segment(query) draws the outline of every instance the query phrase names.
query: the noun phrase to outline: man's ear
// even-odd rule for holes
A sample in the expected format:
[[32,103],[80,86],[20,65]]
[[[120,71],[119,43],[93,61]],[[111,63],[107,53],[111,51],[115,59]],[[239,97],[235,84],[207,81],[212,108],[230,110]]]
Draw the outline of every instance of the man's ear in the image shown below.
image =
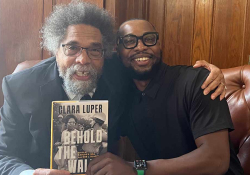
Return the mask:
[[158,43],[157,43],[159,46],[161,50],[162,48],[162,46],[160,41],[158,39]]
[[119,56],[119,45],[117,43],[114,48],[114,50],[116,51],[118,58]]

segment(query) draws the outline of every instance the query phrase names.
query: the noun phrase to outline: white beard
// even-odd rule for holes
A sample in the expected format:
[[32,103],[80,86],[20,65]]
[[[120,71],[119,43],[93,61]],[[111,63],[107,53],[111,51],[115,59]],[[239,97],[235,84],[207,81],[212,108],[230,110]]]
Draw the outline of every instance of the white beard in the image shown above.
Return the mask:
[[[98,74],[97,70],[95,70],[91,65],[85,66],[87,65],[83,65],[75,64],[68,68],[60,68],[62,67],[58,66],[59,75],[63,80],[65,91],[69,92],[75,95],[82,95],[82,96],[89,93],[93,91],[94,88],[96,88],[98,79],[100,74],[100,73]],[[82,71],[80,72],[87,71],[88,71],[90,76],[90,80],[86,81],[82,81],[74,79],[72,77],[76,71]]]

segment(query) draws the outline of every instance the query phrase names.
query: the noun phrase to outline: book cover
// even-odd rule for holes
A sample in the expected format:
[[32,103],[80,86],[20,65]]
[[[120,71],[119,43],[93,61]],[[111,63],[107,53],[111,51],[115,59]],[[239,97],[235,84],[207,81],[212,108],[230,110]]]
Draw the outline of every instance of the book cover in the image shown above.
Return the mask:
[[68,170],[71,174],[82,175],[86,173],[89,162],[94,158],[101,154],[107,152],[108,122],[108,101],[102,100],[95,101],[90,100],[90,101],[52,101],[51,128],[51,142],[50,165],[50,169]]

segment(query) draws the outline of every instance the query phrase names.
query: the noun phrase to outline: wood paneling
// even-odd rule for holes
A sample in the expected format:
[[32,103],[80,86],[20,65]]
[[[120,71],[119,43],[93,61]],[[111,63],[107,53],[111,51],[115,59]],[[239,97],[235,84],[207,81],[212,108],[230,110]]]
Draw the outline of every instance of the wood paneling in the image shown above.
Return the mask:
[[53,0],[53,5],[66,4],[67,4],[71,2],[71,0]]
[[146,7],[145,3],[147,2],[144,0],[126,0],[128,1],[123,1],[127,3],[123,4],[127,6],[125,6],[126,8],[126,19],[139,18],[146,19],[145,12],[146,11],[144,7]]
[[[12,0],[0,0],[0,37],[1,35],[0,44],[0,56],[1,62],[0,77],[1,81],[5,75],[12,73],[18,63],[28,60],[37,59],[41,59],[42,51],[40,47],[39,30],[41,28],[43,19],[43,1],[39,0],[24,0],[20,1]],[[0,88],[1,95],[0,96],[0,105],[2,104],[3,98],[2,93],[2,89]]]
[[105,0],[105,9],[109,11],[112,14],[116,21],[116,31],[120,25],[127,20],[135,18],[146,19],[147,19],[147,14],[148,0],[122,0],[124,1],[118,0]]
[[189,65],[191,62],[190,58],[191,54],[191,48],[193,36],[194,7],[195,0],[167,0],[165,3],[165,25],[164,32],[163,55],[163,61],[170,65],[183,64]]
[[248,1],[247,4],[245,18],[246,18],[245,23],[245,27],[244,44],[243,57],[241,65],[242,63],[242,65],[246,64],[250,64],[250,1]]
[[118,30],[119,27],[122,22],[126,20],[126,8],[121,8],[121,6],[124,7],[124,2],[126,1],[112,0],[105,0],[104,4],[104,8],[108,11],[109,11],[111,15],[112,15],[115,20],[115,31]]
[[108,12],[109,10],[109,12],[115,19],[117,12],[116,8],[117,9],[118,8],[118,4],[117,0],[104,0],[104,7]]
[[243,56],[244,31],[245,22],[245,18],[247,1],[245,0],[221,0],[219,1],[215,1],[214,10],[214,17],[213,30],[212,41],[211,62],[221,68],[235,67],[236,66],[241,65]]
[[[89,2],[97,5],[98,7],[103,8],[103,0],[83,0],[81,1],[88,2]],[[67,4],[71,2],[71,0],[53,0],[54,2],[53,3],[54,5],[63,4]]]
[[164,19],[165,9],[165,0],[156,0],[158,1],[152,0],[148,0],[147,9],[147,20],[154,25],[156,29],[159,33],[161,45],[163,44],[165,23],[164,24],[165,17]]
[[198,60],[205,60],[209,62],[210,62],[211,39],[212,24],[213,16],[213,8],[214,0],[198,0],[196,1],[195,10],[194,33],[194,35],[192,49],[192,55],[191,60],[192,58],[192,64],[193,64]]
[[[48,16],[49,16],[53,9],[53,0],[44,0],[44,4],[43,17],[43,24]],[[42,51],[43,56],[42,54],[42,59],[46,59],[52,56],[47,50],[43,49],[42,48],[43,52]]]

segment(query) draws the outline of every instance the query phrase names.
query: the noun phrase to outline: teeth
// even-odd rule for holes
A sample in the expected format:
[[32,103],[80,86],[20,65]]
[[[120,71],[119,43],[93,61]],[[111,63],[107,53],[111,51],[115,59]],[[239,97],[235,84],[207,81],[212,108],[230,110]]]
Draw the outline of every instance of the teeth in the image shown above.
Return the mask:
[[145,61],[150,59],[147,57],[143,57],[141,58],[136,58],[135,61]]
[[81,72],[77,71],[76,74],[76,75],[81,76],[88,76],[89,74],[89,72],[85,72],[87,71]]

